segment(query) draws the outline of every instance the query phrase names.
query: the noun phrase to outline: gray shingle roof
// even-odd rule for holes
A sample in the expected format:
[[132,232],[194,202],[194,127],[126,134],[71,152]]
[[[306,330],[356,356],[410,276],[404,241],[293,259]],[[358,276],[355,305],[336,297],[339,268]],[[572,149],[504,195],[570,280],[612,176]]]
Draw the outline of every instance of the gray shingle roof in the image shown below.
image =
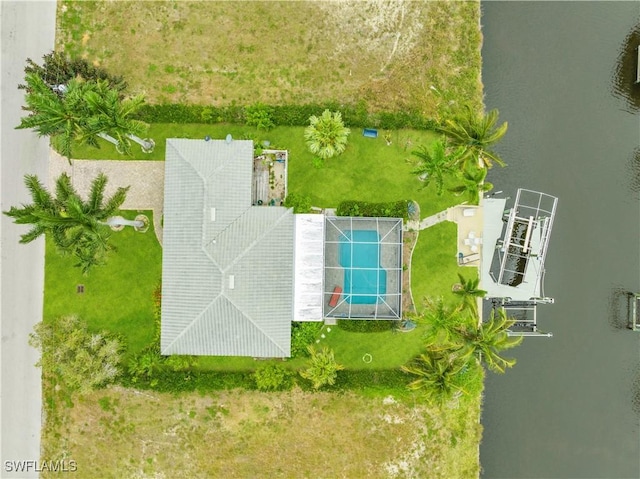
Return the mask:
[[253,164],[253,145],[251,141],[235,140],[230,143],[220,140],[168,139],[166,156],[163,249],[163,275],[161,349],[163,354],[223,355],[266,357],[285,357],[290,355],[290,334],[293,301],[294,217],[291,211],[280,207],[251,206],[251,191]]

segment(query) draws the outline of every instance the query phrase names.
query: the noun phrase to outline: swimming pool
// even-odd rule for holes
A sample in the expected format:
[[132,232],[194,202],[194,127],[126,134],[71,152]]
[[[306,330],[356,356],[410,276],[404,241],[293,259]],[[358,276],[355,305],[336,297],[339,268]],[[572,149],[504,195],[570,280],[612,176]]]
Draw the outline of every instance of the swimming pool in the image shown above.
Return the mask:
[[376,230],[346,230],[340,240],[339,255],[339,261],[344,270],[344,284],[343,293],[347,302],[354,304],[374,304],[382,301],[383,297],[386,293],[387,273],[380,265],[380,236]]

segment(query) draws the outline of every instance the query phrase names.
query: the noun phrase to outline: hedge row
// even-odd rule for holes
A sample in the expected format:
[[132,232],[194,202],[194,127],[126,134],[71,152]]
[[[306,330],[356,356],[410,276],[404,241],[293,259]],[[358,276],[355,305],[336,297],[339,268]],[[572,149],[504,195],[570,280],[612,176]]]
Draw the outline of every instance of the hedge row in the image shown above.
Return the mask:
[[[334,111],[340,111],[345,125],[351,127],[371,127],[390,130],[408,128],[423,130],[428,129],[434,129],[437,124],[434,120],[426,118],[418,112],[407,111],[368,113],[365,104],[347,105],[334,103],[324,104],[284,105],[264,106],[268,109],[271,121],[277,126],[307,126],[311,115],[319,115],[326,109]],[[245,107],[236,105],[225,106],[221,107],[211,106],[176,104],[168,104],[154,105],[148,104],[142,106],[136,114],[136,118],[149,123],[203,123],[207,124],[222,123],[245,124],[247,120]]]
[[[126,374],[120,378],[120,383],[126,387],[133,387],[145,390],[154,390],[160,392],[185,392],[198,391],[203,393],[212,391],[236,389],[257,390],[253,372],[214,371],[198,371],[178,372],[166,369],[155,373],[152,379],[134,378],[130,375]],[[333,386],[322,388],[322,390],[359,390],[375,388],[394,389],[404,389],[410,380],[407,374],[398,369],[391,370],[346,370],[338,371],[336,382]],[[308,391],[314,390],[310,382],[296,374],[295,379],[291,384],[295,383],[302,389]]]
[[339,216],[379,217],[388,217],[408,219],[408,208],[410,201],[404,200],[394,202],[380,203],[370,203],[362,201],[355,201],[351,200],[341,202],[338,206],[336,213]]

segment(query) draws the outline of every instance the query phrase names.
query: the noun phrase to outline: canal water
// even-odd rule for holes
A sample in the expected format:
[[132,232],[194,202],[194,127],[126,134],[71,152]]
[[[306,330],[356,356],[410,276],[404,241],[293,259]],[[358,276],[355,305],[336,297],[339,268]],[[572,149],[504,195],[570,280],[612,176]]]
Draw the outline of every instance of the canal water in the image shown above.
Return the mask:
[[640,333],[625,329],[627,309],[625,291],[640,291],[640,87],[634,85],[639,41],[640,2],[483,2],[483,78],[487,109],[499,108],[501,119],[509,122],[509,131],[497,149],[510,166],[490,171],[489,180],[511,197],[519,186],[560,197],[546,264],[545,295],[555,298],[555,304],[538,307],[538,327],[554,333],[553,338],[527,338],[512,354],[519,363],[504,375],[488,374],[483,415],[484,434],[480,456],[485,478],[640,478]]

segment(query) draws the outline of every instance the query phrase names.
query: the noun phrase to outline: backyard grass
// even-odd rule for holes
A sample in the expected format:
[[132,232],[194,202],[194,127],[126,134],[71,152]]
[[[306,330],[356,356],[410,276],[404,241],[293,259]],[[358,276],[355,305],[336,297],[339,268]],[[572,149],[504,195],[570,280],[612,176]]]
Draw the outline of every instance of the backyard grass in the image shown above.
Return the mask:
[[[225,478],[279,477],[286,478],[398,478],[465,479],[479,476],[477,447],[481,433],[479,396],[463,398],[453,407],[438,408],[424,404],[414,396],[409,400],[399,400],[391,396],[368,398],[352,393],[310,393],[297,390],[279,393],[261,393],[253,391],[222,391],[205,394],[166,394],[115,387],[75,397],[69,406],[60,406],[44,425],[42,457],[52,460],[65,458],[76,461],[79,477],[90,479],[148,478],[152,477]],[[59,477],[51,473],[42,473],[42,478]]]
[[181,103],[223,105],[235,104],[246,105],[260,101],[267,104],[299,104],[330,101],[353,103],[355,98],[371,111],[419,111],[429,117],[437,117],[464,100],[478,108],[482,108],[481,61],[480,2],[441,1],[347,2],[308,1],[304,2],[202,2],[192,1],[116,2],[58,1],[57,47],[74,56],[80,56],[126,78],[132,92],[145,92],[151,103]]
[[337,326],[323,326],[317,347],[328,346],[334,351],[336,359],[339,363],[350,369],[371,369],[375,370],[388,369],[393,369],[405,364],[425,350],[425,342],[423,338],[423,327],[419,327],[409,332],[388,331],[382,332],[356,332],[346,331]]
[[418,313],[423,309],[423,301],[425,297],[435,298],[442,297],[446,302],[451,303],[459,301],[458,297],[451,292],[452,285],[458,282],[458,272],[466,278],[477,278],[477,267],[462,267],[457,265],[457,224],[445,221],[420,231],[413,255],[411,274],[412,291]]
[[[118,250],[110,254],[105,265],[95,267],[86,277],[74,265],[75,259],[69,256],[63,257],[58,254],[51,240],[46,241],[44,320],[64,315],[75,314],[87,322],[91,330],[107,330],[121,335],[127,345],[127,356],[138,352],[152,342],[154,327],[152,294],[161,277],[161,247],[154,233],[152,211],[144,211],[151,223],[147,233],[140,233],[127,226],[123,231],[112,233],[112,243]],[[134,212],[124,211],[124,217],[131,219],[135,216]],[[84,293],[77,293],[77,288],[80,284],[84,285]]]

